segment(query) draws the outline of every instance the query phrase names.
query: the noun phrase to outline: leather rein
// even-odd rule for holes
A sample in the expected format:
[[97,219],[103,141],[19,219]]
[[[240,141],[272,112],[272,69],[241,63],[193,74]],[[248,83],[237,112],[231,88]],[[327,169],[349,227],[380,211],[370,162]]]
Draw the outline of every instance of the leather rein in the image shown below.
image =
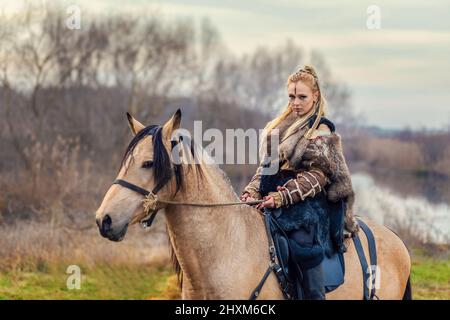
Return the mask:
[[144,210],[147,215],[141,221],[145,228],[149,228],[152,224],[154,219],[160,208],[159,204],[182,205],[200,207],[217,207],[222,206],[245,205],[253,205],[262,203],[265,200],[256,200],[243,203],[239,201],[237,202],[215,203],[212,204],[208,203],[186,202],[182,202],[167,200],[160,199],[157,195],[159,189],[155,188],[151,192],[143,188],[122,179],[116,179],[112,184],[118,184],[122,186],[138,193],[144,196],[143,204],[144,206]]

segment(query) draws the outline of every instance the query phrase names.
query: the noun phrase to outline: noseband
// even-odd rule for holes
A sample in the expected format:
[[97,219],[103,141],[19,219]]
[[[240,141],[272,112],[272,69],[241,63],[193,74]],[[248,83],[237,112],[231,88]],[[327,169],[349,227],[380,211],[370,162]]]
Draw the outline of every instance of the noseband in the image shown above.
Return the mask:
[[138,193],[145,197],[143,201],[144,205],[144,209],[147,214],[146,217],[150,214],[150,218],[141,220],[141,224],[146,228],[149,228],[152,224],[159,210],[157,207],[158,199],[156,193],[160,190],[156,188],[151,192],[145,189],[121,179],[118,179],[113,182],[113,184],[118,184],[122,186]]

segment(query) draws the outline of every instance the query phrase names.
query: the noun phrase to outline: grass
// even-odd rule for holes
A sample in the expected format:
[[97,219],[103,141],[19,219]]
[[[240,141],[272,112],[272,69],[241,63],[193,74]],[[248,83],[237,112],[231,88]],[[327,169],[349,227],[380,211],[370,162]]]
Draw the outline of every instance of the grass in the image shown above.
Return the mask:
[[420,300],[424,299],[431,300],[439,299],[450,300],[450,260],[438,260],[430,258],[420,258],[413,261],[411,276],[412,290],[414,299]]
[[[61,264],[54,266],[49,266],[42,263],[36,265],[35,270],[19,269],[0,272],[0,299],[89,299],[93,300],[100,299],[180,299],[180,294],[176,282],[176,278],[169,267],[157,267],[141,265],[117,267],[113,268],[107,265],[98,265],[94,267],[88,267],[80,266],[82,275],[80,289],[68,289],[66,285],[68,275],[66,271],[67,265]],[[433,299],[450,300],[450,260],[439,260],[425,256],[415,257],[413,264],[411,276],[413,295],[414,300]]]
[[[170,263],[165,232],[155,232],[150,234],[137,230],[130,230],[129,238],[119,243],[113,243],[99,237],[97,231],[69,232],[59,230],[49,233],[47,225],[27,224],[11,228],[0,228],[0,299],[180,299],[180,293]],[[450,246],[443,246],[416,244],[411,252],[413,263],[411,275],[413,299],[450,299]],[[68,266],[75,263],[81,268],[81,289],[68,289],[66,283],[69,276],[66,272]],[[158,229],[158,220],[154,227]]]
[[167,285],[170,281],[171,272],[168,268],[139,266],[131,267],[127,266],[112,268],[106,265],[99,265],[94,268],[80,266],[82,274],[81,278],[80,289],[68,289],[66,283],[69,276],[66,272],[67,265],[60,264],[39,270],[13,270],[0,272],[0,299],[122,299],[141,299],[164,298],[167,291]]

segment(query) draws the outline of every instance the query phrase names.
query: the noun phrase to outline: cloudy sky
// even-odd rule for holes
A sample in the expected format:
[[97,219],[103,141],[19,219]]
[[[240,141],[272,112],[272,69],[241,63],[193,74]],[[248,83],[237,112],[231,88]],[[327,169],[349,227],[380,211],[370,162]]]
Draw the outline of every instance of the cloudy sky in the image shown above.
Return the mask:
[[[379,1],[351,0],[334,2],[318,0],[313,1],[287,0],[223,0],[219,1],[193,0],[73,0],[68,3],[79,4],[82,10],[105,12],[126,12],[152,10],[156,8],[164,15],[170,17],[192,17],[199,20],[206,17],[217,26],[227,47],[237,54],[253,51],[259,45],[278,45],[290,38],[307,50],[316,49],[324,55],[336,78],[342,78],[352,92],[352,102],[355,108],[365,114],[369,124],[390,128],[401,128],[407,126],[414,128],[441,128],[450,126],[450,1],[437,0]],[[381,29],[370,30],[366,23],[369,16],[367,10],[370,5],[378,5],[381,16]],[[9,3],[12,7],[16,1],[2,0],[2,4]]]

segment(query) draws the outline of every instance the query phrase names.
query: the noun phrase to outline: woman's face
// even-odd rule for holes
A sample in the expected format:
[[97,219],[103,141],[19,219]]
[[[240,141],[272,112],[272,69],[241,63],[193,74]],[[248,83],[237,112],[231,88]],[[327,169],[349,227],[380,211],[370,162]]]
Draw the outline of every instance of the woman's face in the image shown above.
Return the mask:
[[317,91],[313,93],[309,86],[301,81],[297,81],[288,85],[288,90],[289,102],[291,105],[293,110],[298,116],[302,116],[306,114],[311,110],[318,98],[319,92]]

